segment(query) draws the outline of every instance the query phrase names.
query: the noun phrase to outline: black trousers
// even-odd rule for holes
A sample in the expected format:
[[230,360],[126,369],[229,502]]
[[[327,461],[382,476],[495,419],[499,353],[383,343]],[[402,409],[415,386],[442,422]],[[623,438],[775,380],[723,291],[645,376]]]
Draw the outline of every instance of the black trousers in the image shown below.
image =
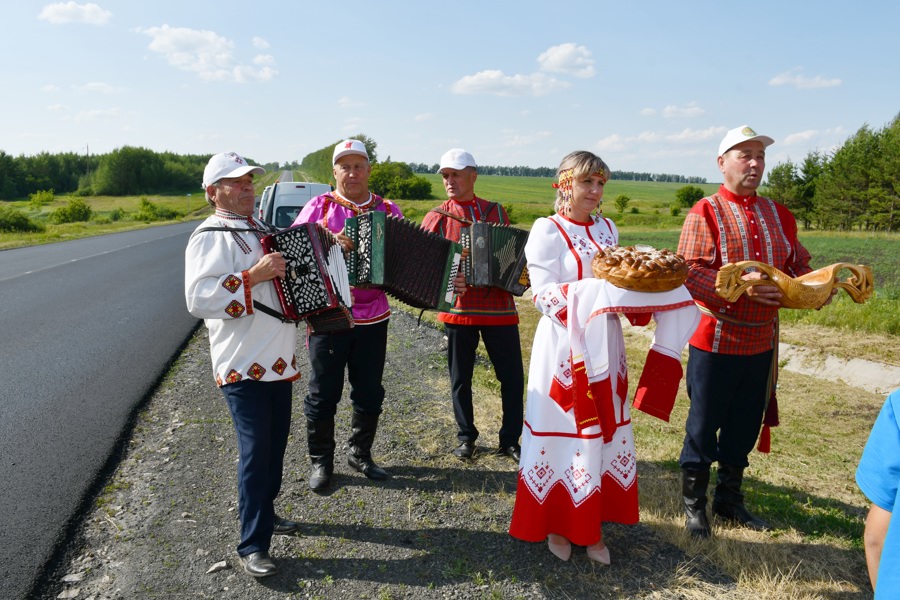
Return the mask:
[[707,468],[713,462],[719,461],[743,469],[749,465],[748,456],[754,446],[759,434],[766,404],[766,392],[773,351],[752,355],[731,355],[708,352],[690,346],[686,382],[690,406],[685,428],[686,433],[679,461],[681,467],[691,469]]
[[472,382],[479,336],[483,341],[501,388],[502,412],[502,422],[499,434],[499,447],[518,446],[523,426],[524,375],[518,325],[461,325],[445,324],[448,341],[448,361],[454,414],[457,424],[459,441],[475,441],[480,433],[474,424]]
[[354,410],[364,414],[380,415],[385,395],[382,380],[386,356],[387,335],[389,320],[369,325],[359,325],[347,331],[309,335],[308,348],[312,372],[308,386],[308,393],[304,402],[304,415],[314,421],[333,420],[343,391],[345,369],[350,386],[350,399]]

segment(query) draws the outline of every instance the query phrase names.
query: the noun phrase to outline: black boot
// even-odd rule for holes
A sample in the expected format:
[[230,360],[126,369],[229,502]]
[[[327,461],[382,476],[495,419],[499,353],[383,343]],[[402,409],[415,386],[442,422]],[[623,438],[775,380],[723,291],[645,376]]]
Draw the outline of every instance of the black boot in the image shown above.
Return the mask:
[[383,480],[388,478],[389,474],[374,462],[371,455],[371,451],[378,425],[379,415],[365,414],[353,410],[351,421],[351,435],[349,439],[349,448],[348,465],[372,480]]
[[718,480],[713,499],[712,510],[715,515],[728,521],[738,523],[748,528],[758,531],[767,531],[771,530],[770,524],[749,512],[744,505],[744,496],[741,491],[744,468],[724,464],[720,462],[718,468]]
[[707,500],[707,489],[710,475],[709,467],[699,469],[682,468],[682,489],[684,510],[687,518],[686,527],[691,536],[697,538],[710,538],[711,531],[706,512]]
[[320,491],[326,489],[330,484],[334,466],[334,453],[335,449],[334,430],[335,425],[333,419],[325,421],[315,421],[307,419],[308,450],[311,464],[311,470],[308,484],[310,489],[314,491]]

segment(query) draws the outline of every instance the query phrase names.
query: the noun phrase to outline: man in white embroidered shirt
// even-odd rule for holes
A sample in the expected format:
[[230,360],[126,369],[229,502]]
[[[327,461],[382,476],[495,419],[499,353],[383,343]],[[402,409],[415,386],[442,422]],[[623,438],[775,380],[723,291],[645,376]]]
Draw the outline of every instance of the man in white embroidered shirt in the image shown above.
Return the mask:
[[237,475],[241,537],[237,552],[243,570],[256,578],[275,574],[277,569],[269,555],[272,534],[291,535],[299,529],[299,524],[278,517],[274,511],[274,501],[280,491],[283,461],[290,425],[292,398],[292,382],[300,377],[295,360],[296,327],[254,309],[254,301],[272,307],[279,306],[272,279],[285,274],[285,259],[278,253],[264,254],[260,239],[265,233],[251,217],[254,205],[253,175],[266,172],[261,167],[248,165],[240,155],[231,152],[213,155],[204,171],[203,184],[208,202],[216,211],[192,233],[185,252],[185,290],[187,306],[192,315],[204,319],[208,332],[215,380],[228,404],[237,436],[239,457]]

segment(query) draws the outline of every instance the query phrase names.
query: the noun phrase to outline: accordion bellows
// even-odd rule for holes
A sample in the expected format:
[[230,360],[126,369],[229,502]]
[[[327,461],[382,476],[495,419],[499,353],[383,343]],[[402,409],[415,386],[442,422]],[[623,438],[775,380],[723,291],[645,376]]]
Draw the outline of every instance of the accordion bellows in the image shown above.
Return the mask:
[[509,226],[483,222],[476,222],[467,227],[460,228],[460,244],[469,250],[468,256],[463,262],[464,273],[468,284],[478,287],[496,287],[501,288],[517,296],[521,296],[530,285],[524,250],[528,238],[529,232]]
[[345,220],[345,234],[353,240],[355,247],[347,261],[350,285],[362,287],[377,287],[412,307],[448,311],[453,305],[455,298],[453,281],[459,269],[462,247],[440,235],[423,230],[415,222],[378,211],[373,211]]
[[304,223],[265,237],[261,241],[265,252],[281,252],[286,262],[286,273],[284,278],[273,279],[284,314],[288,319],[296,321],[306,320],[315,333],[349,329],[354,325],[351,309],[352,301],[346,264],[341,247],[328,230],[316,223]]

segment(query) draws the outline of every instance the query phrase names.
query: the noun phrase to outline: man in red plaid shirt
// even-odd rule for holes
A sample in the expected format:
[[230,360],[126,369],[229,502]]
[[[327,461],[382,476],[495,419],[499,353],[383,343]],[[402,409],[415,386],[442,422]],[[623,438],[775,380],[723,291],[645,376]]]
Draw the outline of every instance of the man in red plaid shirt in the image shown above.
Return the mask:
[[[471,459],[475,452],[475,442],[479,434],[474,422],[472,380],[479,338],[483,341],[501,388],[502,409],[503,413],[497,453],[508,456],[517,462],[520,458],[519,440],[523,426],[524,376],[516,306],[511,293],[496,287],[480,287],[471,289],[457,299],[452,309],[438,314],[438,319],[444,323],[448,341],[448,365],[450,374],[454,412],[458,427],[458,445],[452,453],[462,459]],[[474,187],[477,176],[477,166],[471,154],[463,149],[451,149],[442,156],[439,169],[449,199],[424,217],[422,227],[454,241],[459,242],[461,228],[472,222],[510,223],[503,206],[474,196]]]
[[[777,366],[777,323],[782,294],[776,286],[762,285],[749,287],[736,302],[728,302],[715,293],[716,274],[723,264],[749,260],[766,263],[794,277],[810,272],[810,255],[798,240],[796,219],[785,206],[755,194],[765,171],[765,149],[775,141],[744,126],[730,130],[720,144],[717,162],[725,180],[716,194],[699,201],[686,216],[677,250],[689,263],[690,272],[686,285],[701,311],[701,321],[690,342],[686,381],[690,404],[681,458],[683,500],[687,527],[692,536],[704,538],[711,534],[705,508],[711,463],[718,462],[717,479],[711,512],[723,519],[765,532],[771,526],[745,508],[741,488],[744,469],[749,465],[748,456],[759,436],[761,451],[768,451],[770,426],[778,425],[774,389]],[[764,273],[747,272],[743,279],[766,278]],[[760,437],[764,414],[766,424]]]

